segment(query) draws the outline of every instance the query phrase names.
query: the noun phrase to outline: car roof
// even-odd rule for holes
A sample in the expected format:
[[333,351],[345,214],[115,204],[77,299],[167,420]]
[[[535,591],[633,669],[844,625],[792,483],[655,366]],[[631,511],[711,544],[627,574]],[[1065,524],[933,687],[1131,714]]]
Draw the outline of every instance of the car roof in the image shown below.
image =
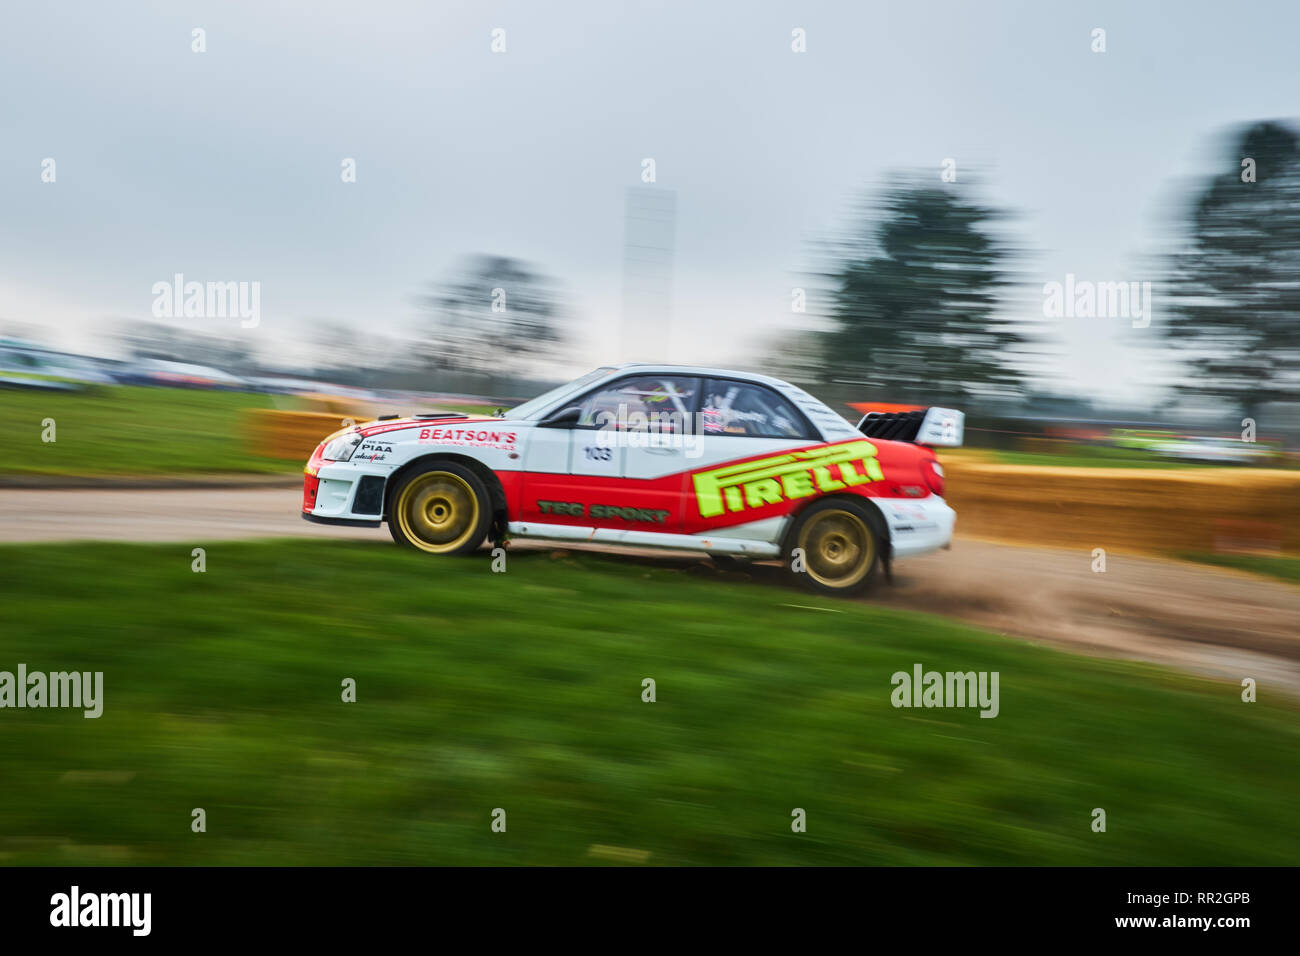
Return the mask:
[[789,382],[759,373],[713,367],[651,363],[628,362],[609,367],[617,372],[632,371],[643,371],[649,373],[660,373],[679,374],[710,377],[739,378],[788,389],[792,387]]

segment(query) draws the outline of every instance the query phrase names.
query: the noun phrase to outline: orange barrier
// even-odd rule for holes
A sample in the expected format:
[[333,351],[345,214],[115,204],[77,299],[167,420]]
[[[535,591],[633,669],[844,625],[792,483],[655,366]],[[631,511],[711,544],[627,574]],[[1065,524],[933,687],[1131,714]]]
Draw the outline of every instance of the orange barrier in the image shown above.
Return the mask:
[[948,501],[958,512],[958,533],[1022,543],[1080,549],[1100,548],[1155,553],[1234,551],[1300,552],[1300,472],[1253,468],[1135,469],[1004,465],[957,459],[945,461]]
[[362,418],[354,419],[335,413],[321,412],[304,412],[258,409],[246,411],[246,429],[252,440],[255,453],[268,458],[297,460],[305,464],[319,443],[328,435]]

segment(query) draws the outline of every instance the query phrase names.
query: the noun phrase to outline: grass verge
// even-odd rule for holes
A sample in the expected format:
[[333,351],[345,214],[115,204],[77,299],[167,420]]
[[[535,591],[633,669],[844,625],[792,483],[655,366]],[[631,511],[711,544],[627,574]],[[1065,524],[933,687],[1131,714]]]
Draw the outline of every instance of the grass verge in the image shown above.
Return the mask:
[[1300,584],[1300,556],[1284,555],[1244,555],[1203,553],[1198,552],[1180,554],[1181,559],[1246,571],[1278,579],[1295,584]]
[[[72,710],[0,709],[0,864],[582,864],[632,858],[655,864],[1292,864],[1300,853],[1297,820],[1299,707],[1269,694],[1245,705],[1238,688],[1141,665],[1079,658],[933,618],[723,578],[698,566],[563,552],[511,553],[506,574],[492,573],[488,557],[437,560],[381,542],[310,541],[209,543],[204,573],[192,572],[191,546],[86,544],[0,547],[0,598],[11,614],[0,641],[0,669],[104,671],[104,715],[92,720]],[[1000,716],[985,720],[974,709],[894,709],[890,676],[917,663],[929,670],[999,671]],[[191,810],[206,810],[207,833],[191,833]],[[1091,832],[1092,810],[1107,811],[1107,833]],[[791,832],[793,809],[807,811],[807,833]],[[340,701],[343,679],[356,680],[357,702]],[[507,832],[491,832],[493,809],[506,810]],[[656,703],[642,702],[643,679],[656,681]]]
[[[0,417],[0,443],[9,452],[0,463],[0,474],[38,474],[84,476],[163,475],[288,472],[295,469],[284,462],[253,455],[240,415],[247,409],[272,407],[272,396],[218,391],[128,386],[104,386],[77,392],[6,391],[1,393],[4,412]],[[45,441],[46,419],[53,419],[55,441]]]

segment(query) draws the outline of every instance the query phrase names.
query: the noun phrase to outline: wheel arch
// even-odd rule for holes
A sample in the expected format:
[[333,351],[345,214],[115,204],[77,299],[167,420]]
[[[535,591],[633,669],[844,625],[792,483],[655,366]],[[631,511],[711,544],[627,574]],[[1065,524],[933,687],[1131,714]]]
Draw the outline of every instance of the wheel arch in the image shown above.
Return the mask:
[[385,487],[382,520],[388,520],[393,492],[404,478],[413,471],[426,465],[440,461],[454,462],[470,469],[483,483],[491,498],[492,518],[488,534],[495,536],[504,531],[507,517],[507,507],[504,489],[495,472],[477,459],[462,454],[435,451],[413,458],[388,476]]
[[873,497],[865,495],[836,493],[816,496],[803,502],[787,516],[787,523],[782,535],[782,556],[788,555],[794,543],[792,537],[799,522],[799,518],[808,507],[825,501],[844,501],[864,505],[874,514],[883,533],[882,537],[883,551],[881,557],[886,566],[892,563],[893,553],[891,530],[882,510]]

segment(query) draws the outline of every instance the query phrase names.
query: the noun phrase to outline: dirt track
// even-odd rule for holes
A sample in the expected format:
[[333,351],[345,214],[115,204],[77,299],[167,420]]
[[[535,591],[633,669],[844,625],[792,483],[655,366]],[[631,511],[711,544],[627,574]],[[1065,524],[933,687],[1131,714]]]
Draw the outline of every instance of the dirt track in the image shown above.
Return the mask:
[[[1264,693],[1269,685],[1300,693],[1300,589],[1247,575],[1185,563],[1110,554],[1106,573],[1092,573],[1090,550],[1072,551],[1006,545],[959,538],[951,551],[899,563],[894,587],[880,586],[869,599],[884,605],[955,616],[993,630],[1089,654],[1146,660],[1235,681],[1247,676],[1257,678]],[[69,540],[178,541],[200,545],[205,541],[255,537],[346,537],[387,540],[387,530],[336,528],[307,523],[299,517],[299,488],[181,490],[0,490],[0,542],[28,542]],[[755,580],[776,582],[780,569],[760,566],[752,570]],[[828,607],[828,602],[791,590],[791,602]]]

